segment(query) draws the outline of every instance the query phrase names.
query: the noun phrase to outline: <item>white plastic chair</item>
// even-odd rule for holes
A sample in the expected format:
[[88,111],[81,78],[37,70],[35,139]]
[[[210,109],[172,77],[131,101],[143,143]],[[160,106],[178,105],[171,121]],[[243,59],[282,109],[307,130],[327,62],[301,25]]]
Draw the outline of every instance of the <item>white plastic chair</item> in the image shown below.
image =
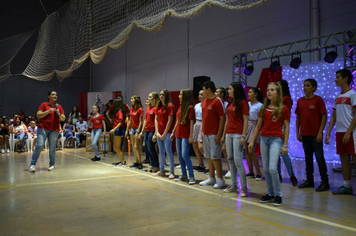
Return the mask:
[[15,151],[15,147],[16,143],[20,142],[22,140],[20,140],[16,138],[15,139],[15,135],[14,133],[10,133],[10,138],[9,142],[10,146],[10,152],[14,152]]
[[[62,151],[64,149],[64,145],[66,138],[65,139],[64,134],[62,131],[60,141],[61,141],[61,145]],[[48,144],[48,139],[46,139],[45,144],[45,150],[48,150],[49,149]]]
[[26,142],[28,152],[32,152],[33,150],[33,145],[34,141],[33,136],[30,132],[29,134],[28,132]]

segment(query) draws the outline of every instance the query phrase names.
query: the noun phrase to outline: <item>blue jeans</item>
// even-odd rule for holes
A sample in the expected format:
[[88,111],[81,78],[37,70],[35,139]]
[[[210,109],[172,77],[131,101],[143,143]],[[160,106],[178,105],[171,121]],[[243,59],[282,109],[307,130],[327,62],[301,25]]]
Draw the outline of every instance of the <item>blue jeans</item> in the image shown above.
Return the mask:
[[327,168],[324,156],[323,147],[323,142],[317,143],[316,141],[316,137],[310,136],[302,136],[303,150],[304,148],[306,166],[306,170],[307,180],[312,183],[314,183],[314,179],[313,175],[314,171],[313,160],[313,153],[315,153],[315,157],[318,164],[320,174],[322,182],[326,183],[330,182],[328,180]]
[[194,177],[193,168],[189,153],[190,148],[190,144],[186,138],[178,138],[177,136],[176,141],[176,145],[177,153],[181,167],[182,174],[183,176],[187,176],[187,173],[186,168],[188,168],[189,176],[190,177]]
[[281,149],[283,145],[283,139],[279,137],[266,137],[262,136],[260,142],[261,155],[263,164],[263,169],[265,176],[268,194],[268,195],[273,196],[282,196],[281,188],[280,187],[280,182],[277,167]]
[[130,129],[130,133],[131,135],[135,135],[137,133],[138,129],[136,128],[137,129],[131,128]]
[[21,144],[21,149],[25,147],[26,142],[25,139],[26,137],[25,132],[21,132],[20,134],[16,134],[15,137],[17,139],[21,140],[22,141]]
[[92,140],[92,144],[95,154],[96,157],[100,157],[98,152],[98,148],[97,143],[101,134],[102,130],[100,129],[93,129],[91,135]]
[[172,147],[172,142],[170,139],[171,133],[167,133],[166,138],[163,140],[157,138],[158,145],[159,149],[160,169],[162,171],[164,170],[165,164],[165,153],[167,153],[169,159],[170,171],[172,173],[174,173],[174,159]]
[[78,147],[80,144],[81,146],[80,137],[83,136],[84,136],[85,138],[86,134],[81,134],[80,132],[76,132],[75,134],[77,142]]
[[[289,154],[285,154],[280,156],[282,157],[282,158],[288,172],[288,174],[290,177],[295,176],[292,165],[291,160],[289,156]],[[278,165],[278,173],[281,174],[281,162],[279,158]]]
[[243,162],[243,146],[240,145],[241,134],[236,134],[228,133],[225,138],[226,148],[228,159],[230,166],[231,177],[232,183],[233,186],[238,187],[237,178],[237,170],[238,172],[240,177],[241,187],[243,190],[247,190],[246,172],[245,169]]
[[153,143],[152,138],[155,132],[153,131],[151,131],[147,132],[146,130],[145,134],[144,139],[145,137],[145,152],[150,156],[151,166],[155,167],[159,167],[159,162],[157,153],[155,147],[156,142],[154,142]]
[[49,166],[53,166],[55,165],[56,151],[56,146],[59,133],[59,131],[42,129],[43,128],[38,128],[37,133],[37,141],[35,149],[31,158],[31,165],[35,165],[44,146],[45,141],[48,137],[49,147],[49,157],[50,161]]

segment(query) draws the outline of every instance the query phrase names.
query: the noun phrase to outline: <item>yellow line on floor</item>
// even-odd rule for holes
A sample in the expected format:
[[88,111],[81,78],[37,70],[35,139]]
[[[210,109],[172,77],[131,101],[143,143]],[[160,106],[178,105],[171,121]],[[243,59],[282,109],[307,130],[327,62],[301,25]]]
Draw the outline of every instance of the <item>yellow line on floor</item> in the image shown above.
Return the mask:
[[235,210],[215,204],[208,202],[192,197],[161,187],[145,182],[140,180],[129,178],[131,181],[138,182],[142,184],[150,186],[179,196],[192,200],[211,206],[224,210],[232,212],[243,216],[257,220],[266,223],[282,228],[293,231],[303,234],[308,235],[315,235],[313,234],[296,229],[270,221],[260,218],[243,213]]
[[[180,183],[164,178],[158,177],[153,177],[151,174],[129,169],[126,167],[114,167],[133,173],[139,173],[143,175],[148,176],[155,179],[188,188],[206,193],[213,195],[227,198],[233,200],[253,205],[258,207],[267,209],[290,215],[301,218],[328,225],[344,229],[351,231],[356,232],[356,228],[351,227],[336,223],[321,219],[318,219],[314,217],[301,214],[295,212],[291,212],[283,209],[284,208],[301,212],[303,213],[321,217],[326,218],[330,220],[341,222],[347,224],[351,224],[355,225],[355,223],[350,222],[340,219],[335,218],[306,211],[300,210],[286,206],[283,206],[282,208],[271,206],[267,204],[262,204],[258,202],[252,202],[247,199],[235,198],[237,197],[232,198],[226,195],[219,194],[215,192],[209,191],[199,186],[200,187],[189,185],[184,185]],[[83,157],[75,154],[68,154],[73,156],[80,157],[78,158],[89,160],[89,159]],[[111,166],[113,165],[101,162],[97,162],[107,166]]]

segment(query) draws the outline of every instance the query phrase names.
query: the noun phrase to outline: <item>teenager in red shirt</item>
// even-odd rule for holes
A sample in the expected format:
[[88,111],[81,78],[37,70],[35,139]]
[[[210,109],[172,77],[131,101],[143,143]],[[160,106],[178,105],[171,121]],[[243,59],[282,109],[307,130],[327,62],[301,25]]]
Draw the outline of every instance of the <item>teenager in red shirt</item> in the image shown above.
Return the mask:
[[104,130],[103,134],[105,137],[106,132],[106,128],[104,119],[103,115],[98,112],[100,112],[100,108],[98,105],[94,104],[92,108],[92,111],[93,115],[91,115],[89,120],[88,125],[90,128],[91,124],[93,124],[92,128],[92,132],[91,135],[93,148],[95,153],[95,157],[90,160],[94,161],[98,161],[101,160],[100,156],[99,156],[97,143],[102,132],[102,128]]
[[144,135],[145,145],[145,151],[149,154],[151,166],[151,172],[158,172],[159,170],[159,162],[158,157],[155,146],[156,142],[155,131],[155,120],[156,106],[159,100],[159,96],[157,92],[151,92],[148,96],[148,101],[149,103],[146,110],[145,119],[143,123],[144,130],[143,128],[140,136],[141,138],[143,134]]
[[[131,101],[132,107],[130,111],[130,117],[128,121],[126,132],[125,134],[126,138],[129,138],[132,144],[133,149],[136,162],[134,163],[130,166],[131,168],[135,167],[139,169],[140,169],[144,168],[141,162],[141,140],[139,137],[142,127],[142,122],[143,112],[141,100],[139,96],[138,95],[134,95],[131,97]],[[129,132],[130,130],[130,134],[129,136]]]
[[[223,103],[220,98],[216,97],[214,93],[216,89],[214,82],[208,81],[203,84],[203,95],[205,99],[202,104],[202,115],[203,119],[202,123],[202,127],[204,150],[204,154],[208,163],[209,167],[209,176],[210,176],[207,180],[200,182],[200,185],[205,186],[213,185],[214,187],[220,189],[225,186],[225,182],[222,175],[222,171],[221,154],[222,150],[221,139],[223,132],[224,125],[225,121],[225,114],[224,107]],[[216,182],[215,175],[215,169],[217,174],[218,178]]]
[[113,120],[113,127],[110,131],[111,134],[114,134],[113,147],[120,159],[120,162],[114,163],[113,164],[113,165],[118,166],[125,165],[126,163],[123,156],[122,147],[122,141],[125,133],[124,126],[125,128],[126,114],[126,109],[121,97],[119,97],[113,101],[113,109],[112,109],[115,115],[115,116]]
[[160,99],[157,105],[156,109],[155,124],[155,128],[158,145],[159,149],[160,165],[160,171],[154,174],[154,176],[165,176],[164,168],[165,166],[165,154],[166,152],[169,159],[170,171],[169,179],[175,179],[174,170],[174,159],[172,147],[172,142],[170,138],[174,124],[174,107],[172,103],[169,91],[166,89],[164,89],[159,92]]
[[57,93],[54,91],[49,91],[48,94],[48,101],[41,104],[39,108],[38,107],[37,117],[39,121],[37,132],[37,142],[36,147],[31,158],[31,164],[29,168],[29,172],[35,172],[35,166],[40,154],[43,149],[44,144],[47,137],[49,141],[49,157],[50,161],[48,170],[50,171],[54,169],[56,154],[56,145],[59,134],[59,122],[65,120],[64,110],[57,102]]
[[[268,193],[260,199],[261,204],[274,200],[274,205],[279,207],[282,203],[282,195],[277,167],[280,154],[288,154],[289,123],[290,115],[289,110],[282,102],[282,88],[277,83],[273,82],[267,86],[267,97],[262,107],[261,107],[256,128],[249,146],[250,151],[252,151],[258,133],[261,128],[261,135],[260,146],[263,165],[263,169],[265,176]],[[284,133],[282,130],[284,125]]]
[[227,111],[226,109],[227,116],[225,124],[223,136],[220,143],[226,143],[227,158],[230,164],[231,177],[232,181],[232,185],[222,191],[227,193],[238,192],[237,172],[239,173],[241,186],[241,190],[240,197],[247,197],[246,171],[243,162],[243,147],[246,143],[246,135],[248,124],[249,110],[249,106],[247,102],[243,87],[240,82],[232,82],[229,87],[228,91],[229,95],[232,99],[227,106]]
[[314,190],[318,192],[330,189],[327,172],[327,168],[324,156],[323,145],[323,131],[325,127],[327,118],[325,103],[321,97],[313,94],[317,88],[317,82],[313,79],[305,79],[303,88],[305,96],[298,99],[295,114],[297,115],[296,124],[296,132],[298,141],[302,142],[305,155],[306,171],[307,180],[302,184],[297,187],[300,188],[314,188],[314,175],[313,154],[314,152],[319,167],[319,171],[322,183]]
[[190,148],[190,144],[193,143],[193,128],[195,120],[195,113],[193,105],[193,98],[192,93],[190,89],[181,89],[179,96],[179,100],[181,105],[179,108],[176,116],[177,120],[170,138],[173,140],[174,136],[176,137],[176,143],[177,153],[182,171],[182,175],[175,180],[180,181],[187,181],[187,168],[189,173],[189,179],[188,183],[191,185],[195,184],[196,182],[193,171],[193,166],[191,161],[189,152]]

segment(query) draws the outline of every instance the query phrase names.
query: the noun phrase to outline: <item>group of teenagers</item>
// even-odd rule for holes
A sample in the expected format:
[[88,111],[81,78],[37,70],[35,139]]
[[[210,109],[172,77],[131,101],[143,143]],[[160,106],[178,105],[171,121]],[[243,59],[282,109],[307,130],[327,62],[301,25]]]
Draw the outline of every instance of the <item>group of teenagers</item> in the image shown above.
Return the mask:
[[[170,172],[168,178],[195,184],[196,182],[189,152],[191,143],[202,167],[201,153],[205,157],[209,168],[209,178],[198,183],[203,186],[212,186],[225,192],[239,192],[242,198],[248,196],[246,178],[254,177],[252,162],[257,172],[256,180],[262,179],[257,157],[255,153],[256,143],[260,143],[260,149],[267,189],[267,194],[260,199],[261,203],[272,202],[276,206],[281,206],[282,200],[279,170],[280,154],[283,159],[294,186],[298,184],[288,153],[288,147],[290,114],[293,102],[290,96],[288,84],[285,80],[268,83],[266,97],[263,101],[262,92],[257,88],[250,88],[248,94],[248,103],[242,83],[232,82],[228,88],[229,102],[224,102],[224,88],[216,88],[213,81],[205,81],[199,94],[199,103],[194,106],[191,89],[182,89],[179,94],[180,106],[176,113],[168,89],[148,93],[145,116],[139,95],[131,96],[132,107],[129,111],[121,96],[115,99],[109,111],[115,114],[111,121],[114,127],[109,131],[114,135],[113,147],[121,160],[113,165],[121,166],[126,165],[122,150],[122,142],[125,137],[131,140],[136,161],[130,167],[142,168],[140,145],[145,139],[145,151],[149,157],[151,166],[150,170],[154,176],[165,176],[165,160],[168,155]],[[327,119],[327,113],[324,101],[321,97],[314,94],[317,88],[317,82],[313,79],[305,79],[303,89],[305,96],[298,99],[295,111],[297,139],[303,143],[306,167],[306,180],[298,188],[314,188],[313,165],[313,155],[314,153],[319,167],[321,183],[314,191],[326,191],[330,189],[323,149],[323,133]],[[324,143],[328,144],[331,131],[336,123],[336,140],[337,152],[340,156],[344,180],[343,186],[331,193],[336,194],[352,194],[350,155],[355,159],[356,139],[354,130],[356,125],[356,92],[351,89],[352,74],[349,70],[343,69],[336,72],[335,84],[341,88],[341,92],[334,100],[333,111],[325,137]],[[48,95],[49,101],[41,104],[37,115],[40,119],[37,145],[32,157],[30,171],[35,171],[35,166],[43,141],[39,134],[43,131],[43,140],[47,136],[50,142],[50,169],[54,169],[55,151],[51,145],[51,130],[47,130],[46,122],[55,124],[65,119],[63,109],[56,104],[57,92],[51,91]],[[99,106],[94,105],[89,123],[93,123],[92,136],[98,138],[105,127],[104,116],[100,114]],[[225,188],[221,158],[224,145],[225,147],[232,184]],[[172,146],[174,138],[182,174],[177,179],[174,173],[174,158]],[[243,162],[244,149],[250,173],[246,174]],[[100,160],[95,141],[92,137],[95,154],[93,161]],[[239,174],[241,191],[239,191],[237,174]],[[159,158],[155,148],[157,141],[159,152]],[[52,124],[54,132],[56,127]]]

